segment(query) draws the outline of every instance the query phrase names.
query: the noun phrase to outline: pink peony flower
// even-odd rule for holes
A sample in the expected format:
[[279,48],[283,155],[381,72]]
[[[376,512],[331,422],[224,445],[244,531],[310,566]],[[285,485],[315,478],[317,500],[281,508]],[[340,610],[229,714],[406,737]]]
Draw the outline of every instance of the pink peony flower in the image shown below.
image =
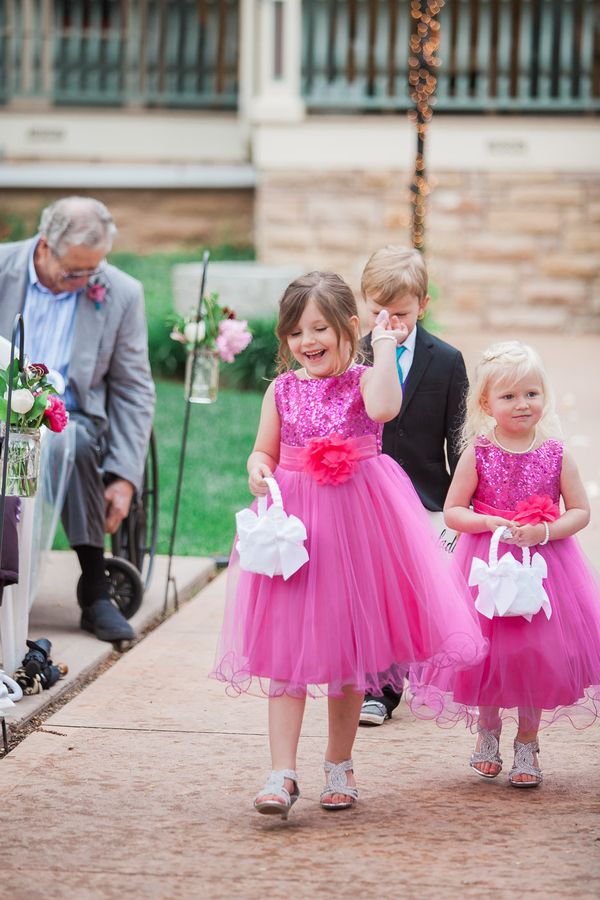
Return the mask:
[[247,326],[247,320],[227,319],[222,320],[219,324],[219,333],[216,339],[216,346],[222,360],[226,362],[233,362],[236,355],[246,348],[252,339],[252,335]]
[[45,423],[52,432],[62,432],[68,423],[69,418],[63,401],[55,395],[51,394],[48,399],[48,404],[44,413]]
[[554,503],[549,495],[539,495],[533,494],[525,500],[517,502],[514,521],[521,525],[526,524],[536,525],[545,522],[552,522],[559,518],[560,512],[558,504]]
[[359,455],[353,446],[352,439],[346,439],[340,434],[334,433],[328,436],[311,438],[302,452],[302,458],[304,465],[304,471],[312,476],[318,484],[329,484],[336,485],[342,483],[350,478],[359,459]]

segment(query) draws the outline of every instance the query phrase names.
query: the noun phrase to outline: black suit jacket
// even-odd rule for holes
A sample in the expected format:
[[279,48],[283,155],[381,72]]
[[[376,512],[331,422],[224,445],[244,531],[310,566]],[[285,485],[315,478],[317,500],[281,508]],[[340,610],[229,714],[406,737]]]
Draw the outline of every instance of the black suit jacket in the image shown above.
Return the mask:
[[[459,457],[459,438],[464,416],[464,407],[468,383],[466,368],[460,351],[436,337],[417,324],[417,333],[413,361],[404,386],[402,405],[399,415],[383,427],[383,451],[397,461],[407,473],[424,506],[429,510],[440,511],[443,507],[451,478]],[[362,338],[361,347],[367,364],[372,364],[371,334]]]

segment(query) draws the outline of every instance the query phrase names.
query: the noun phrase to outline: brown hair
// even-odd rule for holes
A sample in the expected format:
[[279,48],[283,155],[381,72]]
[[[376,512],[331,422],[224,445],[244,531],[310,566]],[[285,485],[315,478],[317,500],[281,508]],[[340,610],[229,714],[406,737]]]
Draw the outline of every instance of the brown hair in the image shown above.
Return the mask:
[[[351,289],[341,277],[334,273],[328,272],[314,271],[298,278],[286,288],[279,304],[279,317],[276,333],[279,340],[278,363],[278,371],[284,371],[292,368],[294,361],[287,342],[288,337],[296,327],[308,302],[313,299],[326,321],[336,332],[338,348],[343,337],[350,343],[350,360],[356,356],[358,341],[357,331],[351,327],[350,319],[358,316],[356,301]],[[345,370],[347,362],[340,360],[339,373]]]
[[368,297],[382,307],[413,293],[421,302],[428,293],[428,277],[426,265],[422,253],[412,248],[393,245],[389,245],[372,254],[364,269],[361,280],[361,289],[363,297]]

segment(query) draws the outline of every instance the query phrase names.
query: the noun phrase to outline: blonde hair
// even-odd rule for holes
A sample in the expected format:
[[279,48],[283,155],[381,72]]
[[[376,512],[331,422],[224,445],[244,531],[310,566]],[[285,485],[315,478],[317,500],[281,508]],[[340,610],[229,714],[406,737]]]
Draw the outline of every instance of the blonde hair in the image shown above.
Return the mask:
[[338,375],[344,371],[350,361],[357,355],[358,333],[352,326],[350,319],[358,316],[356,301],[351,289],[337,273],[314,271],[298,278],[286,288],[279,305],[279,316],[276,332],[279,342],[277,362],[279,372],[289,370],[294,364],[295,360],[289,349],[287,338],[293,332],[301,317],[308,302],[313,299],[327,322],[333,329],[337,337],[338,351],[343,337],[350,343],[350,358],[346,361],[339,359]]
[[393,245],[388,245],[372,254],[364,269],[361,280],[361,290],[364,298],[370,298],[383,307],[408,295],[415,295],[421,302],[428,293],[428,277],[426,265],[422,253],[412,248]]
[[476,442],[478,438],[490,431],[493,426],[493,419],[486,414],[482,406],[482,401],[493,386],[511,386],[530,374],[536,375],[540,380],[544,397],[544,405],[541,418],[537,426],[538,432],[543,438],[559,437],[561,433],[559,421],[556,413],[554,394],[541,358],[533,348],[518,341],[505,341],[491,346],[484,351],[475,372],[475,378],[470,386],[466,402],[466,414],[461,439],[461,450]]

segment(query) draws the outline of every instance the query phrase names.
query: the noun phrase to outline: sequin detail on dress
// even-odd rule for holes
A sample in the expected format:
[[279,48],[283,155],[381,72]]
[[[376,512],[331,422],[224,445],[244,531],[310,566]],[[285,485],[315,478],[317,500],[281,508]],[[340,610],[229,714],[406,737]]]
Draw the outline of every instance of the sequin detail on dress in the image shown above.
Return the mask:
[[355,364],[342,375],[316,379],[301,379],[291,370],[275,380],[275,400],[281,420],[281,442],[293,446],[305,446],[309,438],[336,433],[346,438],[372,434],[376,436],[378,449],[381,453],[383,426],[368,418],[360,390],[360,378],[367,367]]
[[536,449],[523,454],[512,454],[502,450],[488,440],[481,438],[475,449],[477,475],[479,480],[473,499],[500,510],[514,510],[517,502],[525,499],[534,494],[547,494],[555,503],[560,500],[560,482],[563,454],[563,445],[559,440],[548,439]]

